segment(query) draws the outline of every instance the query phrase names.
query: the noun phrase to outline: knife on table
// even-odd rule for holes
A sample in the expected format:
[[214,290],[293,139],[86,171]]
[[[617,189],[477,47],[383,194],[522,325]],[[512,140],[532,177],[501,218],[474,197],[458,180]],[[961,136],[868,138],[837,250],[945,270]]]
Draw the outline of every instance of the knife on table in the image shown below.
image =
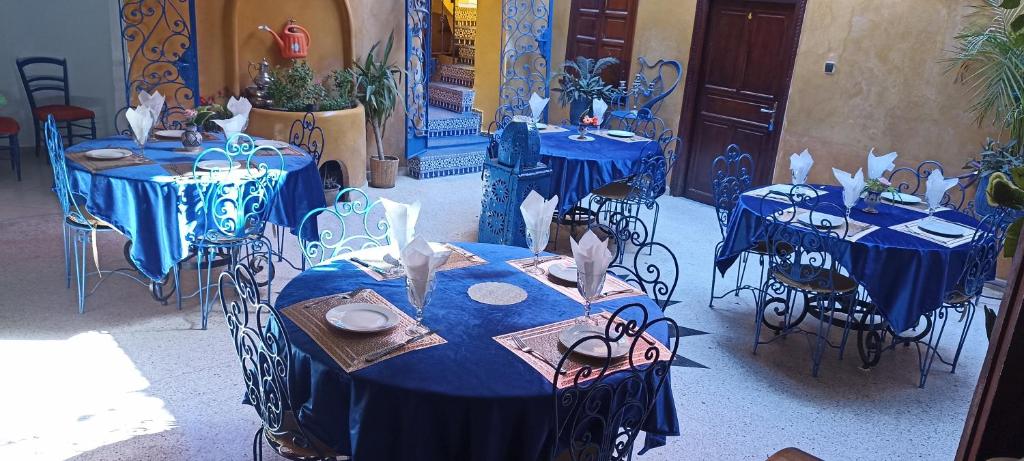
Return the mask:
[[398,350],[407,345],[411,344],[436,333],[432,330],[428,330],[397,344],[388,347],[373,353],[367,355],[364,359],[367,362],[373,362]]
[[372,265],[357,257],[353,257],[349,260],[365,268],[369,269],[382,275],[386,275],[389,273],[385,269]]

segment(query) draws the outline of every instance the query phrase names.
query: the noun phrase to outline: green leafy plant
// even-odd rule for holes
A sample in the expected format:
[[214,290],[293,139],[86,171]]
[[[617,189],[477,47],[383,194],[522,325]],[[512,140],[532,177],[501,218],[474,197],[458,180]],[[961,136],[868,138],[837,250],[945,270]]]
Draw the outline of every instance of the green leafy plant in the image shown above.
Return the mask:
[[1015,139],[1004,144],[990,138],[986,140],[980,153],[980,160],[970,163],[968,167],[973,168],[984,174],[989,174],[997,172],[1008,172],[1015,167],[1024,166],[1024,157],[1017,145],[1018,143]]
[[[1007,172],[995,172],[990,178],[986,192],[987,199],[990,205],[1008,208],[1019,211],[1024,211],[1024,166],[1018,166]],[[1024,218],[1017,218],[1008,228],[1006,234],[1006,241],[1004,247],[1004,256],[1012,257],[1017,247],[1020,232],[1024,225]]]
[[317,80],[314,72],[305,61],[295,60],[289,68],[276,67],[271,73],[273,78],[267,90],[269,96],[274,102],[275,108],[291,111],[320,110],[339,110],[354,107],[350,83],[342,83],[345,87],[340,87],[338,74],[344,72],[340,70],[333,71],[330,80],[332,88]]
[[610,103],[618,91],[613,86],[605,82],[601,76],[602,72],[611,66],[619,63],[618,59],[611,57],[606,57],[596,60],[580,56],[571,61],[563,63],[562,70],[554,76],[560,86],[551,90],[559,93],[559,103],[563,106],[569,105],[574,101],[600,99]]
[[200,129],[204,131],[216,131],[220,129],[212,120],[223,120],[231,118],[232,114],[224,105],[214,102],[212,98],[201,98],[201,102],[205,102],[207,104],[196,107],[195,109],[186,111],[186,117],[187,123],[195,124]]
[[394,37],[392,33],[378,60],[376,55],[380,42],[373,45],[368,52],[363,62],[355,62],[349,71],[352,75],[352,79],[356,97],[364,107],[367,122],[373,131],[377,149],[377,159],[385,160],[382,140],[386,123],[393,113],[396,106],[402,99],[400,84],[404,70],[390,62],[390,55],[393,47]]
[[868,179],[865,183],[865,189],[868,191],[878,193],[891,192],[895,192],[895,190],[892,186],[890,181],[884,177],[880,177],[876,179]]

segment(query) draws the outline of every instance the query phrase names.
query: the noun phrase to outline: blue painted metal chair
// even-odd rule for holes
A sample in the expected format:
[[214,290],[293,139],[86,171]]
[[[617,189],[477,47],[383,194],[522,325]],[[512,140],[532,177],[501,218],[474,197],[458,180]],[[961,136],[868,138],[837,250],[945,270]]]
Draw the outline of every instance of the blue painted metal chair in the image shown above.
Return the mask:
[[252,441],[253,460],[262,460],[264,440],[275,452],[288,459],[296,460],[319,459],[337,459],[339,455],[304,429],[291,406],[289,383],[291,344],[279,312],[261,300],[259,284],[247,266],[239,264],[221,274],[218,285],[220,303],[240,363],[246,391],[245,401],[254,408],[262,422]]
[[[841,359],[853,321],[842,322],[843,336],[839,346],[832,345],[829,338],[832,328],[858,304],[859,284],[844,271],[838,262],[850,228],[844,207],[819,199],[819,192],[811,186],[796,185],[787,193],[771,191],[761,199],[761,210],[766,222],[763,238],[768,259],[767,275],[758,293],[753,352],[757,352],[758,346],[795,333],[804,333],[815,337],[812,349],[812,375],[817,376],[825,346],[838,347]],[[773,324],[767,316],[769,311],[779,318],[774,326],[777,334],[767,341],[761,341],[762,326]],[[817,319],[817,326],[812,330],[804,330],[799,327],[808,314]],[[780,201],[792,203],[795,207],[784,207],[777,211]],[[797,294],[803,299],[801,308],[797,314]]]
[[[966,262],[953,288],[946,293],[941,307],[922,316],[917,326],[909,332],[894,332],[875,309],[865,315],[858,330],[858,351],[866,369],[878,363],[882,353],[901,345],[916,344],[919,357],[919,388],[925,386],[930,370],[936,359],[950,367],[950,372],[954,374],[986,283],[995,278],[996,266],[1006,240],[1007,228],[1013,220],[1011,210],[999,207],[981,220],[972,237]],[[946,360],[940,353],[938,349],[949,318],[958,315],[957,321],[963,324],[952,360]],[[870,329],[864,326],[877,326]]]
[[[642,290],[664,310],[674,301],[672,298],[678,285],[679,273],[679,264],[674,252],[664,244],[653,240],[653,234],[645,223],[635,215],[614,211],[609,214],[603,223],[593,222],[587,227],[600,237],[612,239],[613,261],[608,271]],[[625,256],[629,249],[635,249],[632,258],[628,260]],[[645,251],[648,256],[640,257]]]
[[[292,145],[304,150],[313,158],[314,163],[320,170],[321,178],[326,190],[328,179],[320,165],[325,143],[325,135],[323,129],[316,124],[315,114],[307,111],[302,118],[294,120],[289,130],[288,142]],[[272,225],[271,229],[276,243],[278,261],[285,261],[284,248],[285,237],[287,233],[285,229],[277,225]],[[342,182],[341,178],[333,178],[340,186]],[[295,266],[289,260],[289,265]]]
[[[189,230],[185,237],[196,257],[199,286],[197,293],[201,309],[202,328],[206,329],[209,312],[212,302],[210,291],[212,287],[214,260],[227,259],[232,267],[242,262],[258,273],[265,270],[267,291],[271,293],[274,274],[272,242],[263,234],[285,174],[285,160],[280,151],[270,146],[257,146],[249,135],[237,134],[228,139],[224,147],[206,149],[195,158],[191,175],[179,182],[181,208],[186,209]],[[176,290],[179,270],[175,268]],[[179,289],[178,306],[182,305]]]
[[[384,213],[380,200],[371,202],[365,191],[358,188],[347,188],[338,192],[334,205],[309,211],[300,223],[298,242],[303,255],[302,268],[308,266],[316,266],[346,253],[363,249],[385,246],[391,244],[388,235],[389,224]],[[302,237],[311,229],[317,229],[317,240],[308,240]],[[346,195],[349,201],[341,201]],[[349,232],[350,228],[357,232]]]
[[[716,245],[714,254],[717,258],[723,247],[732,213],[739,202],[742,194],[752,189],[753,176],[755,165],[751,154],[742,151],[737,144],[727,146],[725,153],[713,160],[711,171],[711,183],[714,203],[721,239]],[[767,250],[763,241],[757,243],[753,249],[743,252],[738,262],[735,287],[722,294],[716,294],[716,284],[719,276],[713,259],[712,272],[711,297],[708,306],[714,308],[714,300],[723,298],[731,294],[738,296],[740,291],[745,290],[756,291],[764,281],[765,260]],[[743,283],[750,254],[758,255],[761,274],[757,288]]]
[[[659,312],[649,313],[644,304],[632,303],[618,308],[607,321],[601,331],[577,341],[569,347],[558,362],[553,375],[553,395],[555,403],[555,439],[552,445],[551,460],[628,460],[632,458],[634,443],[654,409],[664,388],[669,385],[670,366],[678,350],[679,338],[671,333],[666,344],[652,343],[643,334],[667,329],[670,333],[678,330],[677,323]],[[577,358],[581,347],[591,348],[595,345],[606,352],[595,358],[580,363]],[[643,356],[646,360],[642,362],[633,358],[617,360],[612,355],[614,343],[624,344],[632,357]],[[612,370],[623,361],[628,363],[623,369]]]
[[[890,172],[888,178],[892,185],[898,192],[913,195],[924,196],[928,177],[932,171],[938,171],[945,176],[944,167],[939,161],[927,160],[914,167],[899,167]],[[964,212],[973,216],[975,212],[975,206],[969,195],[970,188],[978,181],[978,172],[971,172],[958,176],[959,181],[957,185],[946,192],[942,200],[942,206]]]
[[675,90],[680,84],[683,74],[683,67],[678,61],[670,60],[659,60],[652,64],[644,57],[639,57],[639,71],[632,83],[633,88],[619,94],[612,103],[608,120],[613,128],[635,131],[636,124],[656,117],[663,103]]
[[[82,107],[71,105],[66,59],[46,57],[17,58],[16,62],[24,89],[30,106],[34,125],[36,148],[36,155],[38,155],[42,134],[40,127],[52,115],[55,121],[64,124],[68,144],[75,144],[75,138],[86,139],[96,139],[95,113],[91,110]],[[38,95],[43,94],[50,98],[53,93],[59,94],[64,104],[53,104],[39,105]],[[75,128],[89,130],[89,134],[78,134]],[[89,125],[77,123],[88,119]]]

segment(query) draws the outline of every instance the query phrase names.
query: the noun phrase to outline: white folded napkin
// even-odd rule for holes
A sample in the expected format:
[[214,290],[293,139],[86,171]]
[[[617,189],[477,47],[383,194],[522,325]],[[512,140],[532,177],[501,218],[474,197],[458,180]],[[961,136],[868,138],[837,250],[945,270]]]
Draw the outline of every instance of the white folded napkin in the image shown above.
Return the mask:
[[546,200],[539,194],[535,191],[531,191],[521,205],[520,208],[523,218],[527,235],[531,237],[532,243],[531,250],[536,254],[540,253],[546,246],[548,242],[553,214],[558,202],[558,195],[554,196],[551,200]]
[[898,156],[897,152],[891,152],[880,157],[875,155],[873,147],[868,154],[868,179],[878,179],[887,171],[892,171],[895,167],[895,160]]
[[844,205],[848,208],[853,208],[859,199],[865,187],[865,181],[862,169],[858,169],[855,176],[839,169],[833,168],[832,171],[837,180],[843,188],[843,199]]
[[239,114],[225,120],[213,120],[213,122],[220,126],[225,135],[226,139],[229,139],[235,135],[243,132],[246,125],[248,116],[243,114]]
[[402,255],[405,247],[415,238],[415,228],[422,205],[418,201],[410,205],[396,202],[385,198],[380,199],[385,210],[385,214],[389,225],[388,230],[388,235],[394,254]]
[[805,184],[809,172],[814,162],[809,150],[805,149],[800,154],[795,153],[790,156],[790,167],[792,175],[793,184]]
[[942,174],[938,169],[934,169],[929,175],[926,182],[926,190],[925,197],[930,209],[935,209],[940,207],[946,191],[958,184],[959,180],[956,178],[945,179]]
[[252,108],[252,105],[248,99],[244,97],[236,98],[232,96],[227,102],[226,107],[234,116],[243,115],[247,118]]
[[416,304],[422,306],[425,299],[429,283],[433,275],[450,257],[452,251],[443,251],[435,252],[428,242],[421,237],[417,237],[404,247],[401,253],[401,259],[410,287],[410,294]]
[[150,110],[152,113],[154,121],[159,119],[165,103],[165,97],[158,91],[154,91],[151,95],[144,90],[140,90],[138,97],[140,105]]
[[593,113],[594,117],[598,119],[598,125],[603,124],[605,114],[608,108],[608,104],[600,99],[593,99]]
[[143,106],[135,108],[127,108],[125,116],[129,124],[135,139],[140,145],[144,145],[149,136],[150,131],[154,123],[154,117],[151,110]]
[[533,93],[529,101],[529,105],[531,110],[532,117],[535,122],[540,122],[544,110],[551,98],[544,98],[537,94],[538,93]]
[[599,239],[592,231],[588,230],[578,242],[570,238],[572,252],[579,274],[579,283],[589,297],[597,296],[602,290],[607,274],[607,270],[613,257],[606,242]]

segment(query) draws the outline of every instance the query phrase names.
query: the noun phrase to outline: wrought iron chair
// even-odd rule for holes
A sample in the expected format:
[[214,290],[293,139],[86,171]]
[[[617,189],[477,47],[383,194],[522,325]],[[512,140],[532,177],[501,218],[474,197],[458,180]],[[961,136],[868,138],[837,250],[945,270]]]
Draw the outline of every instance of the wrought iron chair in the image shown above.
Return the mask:
[[129,107],[125,106],[118,110],[115,114],[113,125],[116,135],[132,136],[131,128],[126,117],[126,112]]
[[[715,257],[719,255],[724,244],[732,212],[740,201],[741,195],[752,188],[753,176],[755,166],[751,154],[742,151],[737,144],[727,146],[725,154],[714,159],[712,163],[711,174],[712,178],[711,182],[715,209],[722,240],[715,246]],[[744,285],[743,282],[749,260],[751,254],[757,255],[761,271],[758,287],[764,282],[765,259],[768,253],[763,241],[757,243],[753,248],[743,253],[739,258],[734,288],[720,295],[716,295],[717,269],[713,261],[712,272],[711,296],[708,307],[714,308],[714,300],[723,298],[731,294],[738,296],[740,291],[745,290],[756,291],[758,288]]]
[[638,58],[639,70],[634,79],[632,92],[620,87],[620,92],[613,102],[613,106],[610,110],[609,123],[622,129],[633,131],[637,123],[655,118],[661,106],[680,84],[683,76],[683,66],[678,61],[670,60],[659,60],[651,65],[645,57]]
[[[660,393],[668,383],[671,363],[678,349],[679,339],[671,334],[667,344],[651,343],[644,334],[664,327],[673,333],[677,328],[676,322],[667,317],[652,318],[643,304],[631,303],[621,307],[612,314],[602,333],[582,338],[569,347],[557,364],[553,387],[556,435],[551,454],[551,460],[627,460],[632,458],[633,445],[655,407]],[[606,356],[579,363],[573,361],[577,349],[586,344],[588,349],[598,342],[605,346]],[[628,346],[627,358],[619,361],[612,358],[613,343],[625,342]],[[624,369],[612,370],[624,362]]]
[[[986,283],[994,279],[997,262],[1005,243],[1008,225],[1013,221],[1011,211],[1004,208],[997,208],[994,213],[986,215],[975,229],[964,267],[953,289],[946,293],[941,307],[923,315],[910,337],[894,331],[886,325],[881,328],[858,328],[858,348],[865,367],[871,367],[878,363],[882,353],[899,345],[915,344],[919,355],[919,387],[924,388],[931,368],[936,359],[950,367],[954,374]],[[939,353],[938,348],[949,318],[959,314],[959,322],[963,323],[953,360],[948,361]],[[872,311],[861,320],[864,325],[878,325],[882,322],[877,311]]]
[[[672,298],[678,285],[679,273],[679,265],[678,260],[671,249],[663,244],[652,240],[653,235],[644,222],[634,215],[615,211],[608,215],[607,224],[596,222],[591,223],[588,227],[599,235],[603,234],[610,239],[613,251],[613,261],[608,269],[610,273],[639,288],[654,300],[656,304],[664,310],[673,302]],[[631,260],[626,259],[625,255],[628,247],[636,248]],[[650,260],[641,260],[641,254],[645,249]]]
[[[88,139],[96,139],[95,113],[91,110],[82,107],[71,105],[66,59],[46,57],[17,58],[16,63],[31,110],[34,127],[36,147],[35,155],[38,155],[42,137],[41,124],[48,121],[48,116],[52,115],[55,121],[64,123],[68,144],[75,144],[75,138]],[[64,104],[54,104],[40,105],[36,95],[58,93],[62,98]],[[89,134],[77,134],[74,128],[89,130]],[[89,125],[77,123],[88,119]]]
[[[945,176],[944,166],[937,161],[927,160],[914,167],[899,167],[890,172],[888,178],[892,185],[898,192],[913,195],[923,196],[925,192],[927,179],[931,172],[937,170]],[[969,198],[969,191],[972,185],[978,181],[978,172],[972,172],[958,176],[959,181],[957,186],[953,187],[944,194],[941,205],[945,207],[965,212],[970,215],[974,215],[974,203]]]
[[[753,352],[757,352],[758,346],[793,333],[806,333],[816,337],[812,352],[812,375],[817,376],[825,346],[839,347],[841,357],[853,322],[847,321],[858,304],[859,286],[854,279],[844,273],[838,261],[850,225],[844,208],[833,203],[819,200],[819,192],[810,186],[797,185],[788,193],[770,192],[761,199],[761,212],[766,221],[764,236],[768,259],[767,276],[758,293]],[[779,317],[779,323],[772,328],[777,333],[772,339],[761,342],[762,325],[772,325],[766,315],[769,310]],[[843,329],[842,342],[837,346],[832,346],[829,337],[833,325],[841,322]],[[817,328],[812,331],[801,330],[800,325],[808,313],[817,318]],[[796,294],[802,295],[804,306],[796,315]],[[791,202],[792,206],[780,205],[780,201]]]
[[[209,148],[198,155],[194,162],[191,175],[179,182],[179,198],[182,208],[189,210],[187,240],[196,257],[199,287],[197,293],[201,310],[202,328],[206,330],[209,311],[212,304],[210,294],[213,264],[217,258],[229,260],[231,266],[243,262],[256,272],[266,269],[268,293],[272,293],[271,285],[274,275],[272,242],[263,234],[270,211],[274,205],[285,170],[285,160],[280,151],[270,146],[257,146],[247,134],[236,134],[227,140],[224,148]],[[176,290],[179,271],[175,268]],[[206,162],[223,162],[217,166]],[[182,305],[179,291],[178,304]]]
[[[384,214],[380,199],[371,203],[365,191],[358,188],[348,188],[340,191],[334,205],[309,211],[302,220],[299,227],[298,238],[299,246],[302,252],[302,270],[308,265],[316,266],[342,254],[363,249],[389,245],[390,241],[388,236],[389,224]],[[302,237],[310,227],[318,229],[317,240],[307,240]],[[354,224],[360,232],[350,234],[347,229]],[[337,229],[324,227],[328,222],[335,222]],[[350,201],[341,201],[341,197],[347,195]]]
[[[316,124],[316,118],[314,112],[306,112],[302,118],[294,120],[290,128],[288,139],[290,144],[306,151],[313,159],[315,165],[319,168],[325,144],[325,134],[322,128]],[[284,246],[286,230],[280,226],[272,223],[271,228],[276,245],[278,260],[280,262],[285,260],[284,253]],[[321,178],[326,190],[328,178],[324,176],[324,170],[320,169]],[[344,196],[338,195],[336,201]],[[342,178],[337,178],[339,185]],[[293,263],[288,263],[294,267]]]
[[220,302],[241,367],[246,389],[246,401],[255,409],[261,420],[261,427],[257,430],[252,443],[253,460],[262,460],[264,439],[278,455],[292,460],[337,459],[341,457],[323,443],[305,431],[293,410],[289,387],[291,345],[279,312],[261,300],[259,286],[251,272],[245,265],[240,264],[221,274],[218,282]]

